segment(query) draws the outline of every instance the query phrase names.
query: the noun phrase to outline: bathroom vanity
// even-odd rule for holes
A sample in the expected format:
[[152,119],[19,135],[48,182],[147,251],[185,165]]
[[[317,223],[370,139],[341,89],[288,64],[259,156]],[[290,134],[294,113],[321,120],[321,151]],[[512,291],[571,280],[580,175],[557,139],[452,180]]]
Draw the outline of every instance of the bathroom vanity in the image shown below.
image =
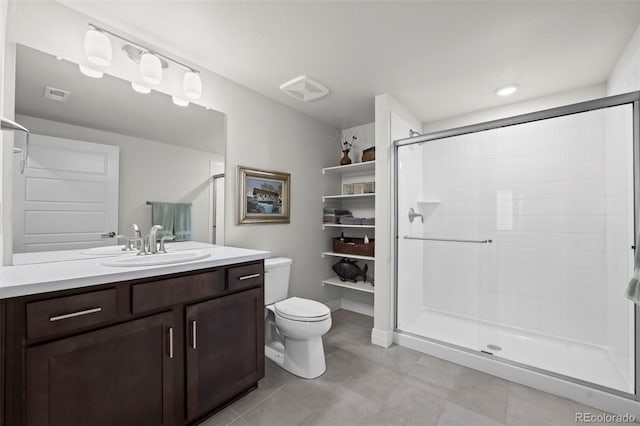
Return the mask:
[[[9,279],[16,272],[9,268],[31,268],[31,276],[53,268],[68,269],[65,278],[37,283],[37,278],[20,275],[32,284],[1,283],[0,296],[17,295],[0,299],[1,337],[2,425],[178,425],[193,424],[257,386],[258,380],[264,376],[264,260],[269,253],[249,250],[212,246],[210,257],[198,261],[161,267],[109,268],[97,259],[8,267],[3,280]],[[83,279],[73,278],[73,268],[82,269],[95,267],[94,274]],[[47,286],[61,290],[40,291]]]

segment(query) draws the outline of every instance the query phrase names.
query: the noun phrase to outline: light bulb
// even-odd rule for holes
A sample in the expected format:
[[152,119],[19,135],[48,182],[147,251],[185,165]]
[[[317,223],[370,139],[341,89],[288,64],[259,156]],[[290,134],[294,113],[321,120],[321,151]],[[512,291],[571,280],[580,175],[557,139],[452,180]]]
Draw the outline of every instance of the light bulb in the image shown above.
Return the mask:
[[103,77],[104,73],[103,72],[81,64],[79,64],[79,68],[82,73],[83,74],[89,77],[94,78],[99,78]]
[[186,98],[192,100],[196,100],[200,98],[202,90],[202,85],[201,80],[199,74],[192,71],[188,71],[184,76],[183,83],[183,87]]
[[172,100],[174,104],[183,107],[185,107],[189,105],[189,101],[184,99],[179,98],[174,96],[172,96]]
[[84,52],[89,62],[96,65],[104,67],[109,66],[112,60],[112,47],[109,38],[103,33],[94,29],[89,29],[86,34],[84,41]]
[[131,82],[132,89],[137,92],[144,94],[147,94],[151,92],[151,88],[148,87],[134,82]]
[[140,61],[140,73],[142,80],[150,84],[156,85],[160,83],[162,78],[162,67],[160,59],[156,56],[152,54],[147,52],[142,55]]

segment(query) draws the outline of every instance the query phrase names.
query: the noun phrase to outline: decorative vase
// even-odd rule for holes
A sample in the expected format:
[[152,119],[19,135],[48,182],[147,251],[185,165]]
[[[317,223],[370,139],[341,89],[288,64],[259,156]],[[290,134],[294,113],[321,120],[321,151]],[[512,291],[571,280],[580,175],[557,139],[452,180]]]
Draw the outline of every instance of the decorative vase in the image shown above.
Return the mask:
[[352,163],[352,161],[349,156],[349,154],[350,150],[348,149],[342,151],[343,155],[343,156],[340,161],[340,165],[347,165]]

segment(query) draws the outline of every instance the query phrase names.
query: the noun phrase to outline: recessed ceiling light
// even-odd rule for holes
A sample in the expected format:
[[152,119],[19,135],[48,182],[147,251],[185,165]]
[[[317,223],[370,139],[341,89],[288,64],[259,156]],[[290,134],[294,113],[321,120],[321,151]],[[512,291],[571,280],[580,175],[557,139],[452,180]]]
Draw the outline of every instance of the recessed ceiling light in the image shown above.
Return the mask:
[[104,73],[103,72],[81,64],[79,64],[79,68],[82,73],[87,76],[93,78],[100,78],[102,77]]
[[511,95],[517,91],[518,90],[518,86],[514,84],[510,85],[503,86],[495,90],[495,93],[499,96],[507,96]]

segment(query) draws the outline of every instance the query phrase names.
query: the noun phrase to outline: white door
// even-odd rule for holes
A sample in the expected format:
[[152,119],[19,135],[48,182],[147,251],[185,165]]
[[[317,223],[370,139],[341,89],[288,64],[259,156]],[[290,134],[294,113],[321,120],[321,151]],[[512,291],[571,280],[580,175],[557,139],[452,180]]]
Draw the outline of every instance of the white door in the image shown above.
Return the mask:
[[[27,252],[78,249],[115,244],[118,227],[119,147],[40,135],[31,134],[29,138],[28,157],[21,174],[21,154],[16,154],[14,162],[14,253]],[[15,145],[25,149],[25,137],[17,136]]]

